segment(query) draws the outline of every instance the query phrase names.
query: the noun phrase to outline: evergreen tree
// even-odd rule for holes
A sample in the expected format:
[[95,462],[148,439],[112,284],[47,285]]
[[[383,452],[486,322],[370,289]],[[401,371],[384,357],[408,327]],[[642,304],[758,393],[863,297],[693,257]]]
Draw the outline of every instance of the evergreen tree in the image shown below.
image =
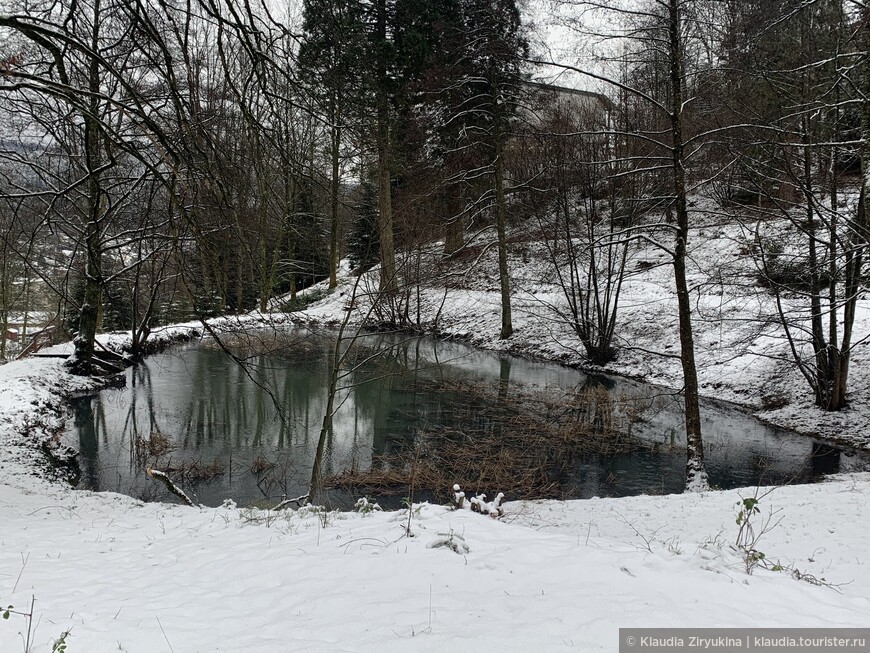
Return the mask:
[[495,217],[498,245],[499,270],[502,312],[501,338],[511,337],[513,330],[511,312],[509,272],[507,263],[505,174],[504,169],[504,148],[511,131],[511,124],[517,113],[521,94],[523,60],[527,56],[528,44],[523,34],[520,16],[515,0],[463,0],[463,18],[467,37],[463,45],[462,61],[465,78],[461,87],[463,93],[455,119],[462,123],[459,147],[470,145],[478,153],[481,169],[487,171],[491,183],[488,194]]
[[397,0],[395,34],[398,85],[394,134],[396,158],[399,170],[397,186],[402,195],[398,201],[399,222],[407,212],[407,221],[412,221],[405,233],[427,240],[444,230],[445,223],[461,224],[459,220],[464,204],[464,184],[459,183],[460,156],[456,146],[463,123],[455,119],[464,79],[462,71],[463,46],[466,37],[460,0]]

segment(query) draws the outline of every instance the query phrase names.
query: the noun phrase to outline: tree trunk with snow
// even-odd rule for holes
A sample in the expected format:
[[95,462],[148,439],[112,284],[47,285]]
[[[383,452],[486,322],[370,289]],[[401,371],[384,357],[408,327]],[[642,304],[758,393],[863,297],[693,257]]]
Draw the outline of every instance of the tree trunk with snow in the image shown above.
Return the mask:
[[701,427],[698,383],[691,318],[692,310],[686,272],[686,266],[689,220],[686,196],[685,163],[683,135],[683,56],[680,30],[681,26],[679,0],[668,0],[668,24],[670,65],[672,158],[674,202],[677,224],[676,245],[673,259],[678,307],[681,362],[684,380],[684,395],[687,447],[686,490],[701,491],[710,488],[705,467]]

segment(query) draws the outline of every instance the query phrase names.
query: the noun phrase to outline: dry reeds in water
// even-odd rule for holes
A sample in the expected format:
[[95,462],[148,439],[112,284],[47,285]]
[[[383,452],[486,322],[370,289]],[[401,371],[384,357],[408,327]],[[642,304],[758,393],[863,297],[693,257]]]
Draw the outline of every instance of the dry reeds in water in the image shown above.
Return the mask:
[[166,467],[167,471],[182,477],[189,482],[197,482],[212,479],[224,475],[227,470],[227,465],[218,458],[206,463],[202,460],[188,461],[184,461],[179,466]]
[[451,426],[431,426],[418,432],[414,446],[398,454],[376,459],[369,470],[359,470],[354,466],[325,480],[326,486],[383,495],[400,494],[413,484],[415,489],[440,500],[450,499],[448,489],[456,483],[477,491],[497,489],[514,498],[561,498],[571,494],[570,477],[579,459],[594,455],[610,456],[643,448],[642,443],[629,434],[631,420],[638,418],[636,406],[624,398],[614,398],[605,388],[594,386],[557,396],[551,391],[512,391],[509,401],[498,395],[498,389],[465,382],[439,382],[437,390],[462,393],[467,400]]
[[262,455],[258,455],[251,463],[250,471],[255,474],[259,475],[275,468],[276,464],[270,461]]
[[139,461],[149,456],[156,458],[164,455],[177,448],[177,446],[168,436],[156,431],[150,434],[148,438],[139,436],[135,437],[133,441],[134,454]]

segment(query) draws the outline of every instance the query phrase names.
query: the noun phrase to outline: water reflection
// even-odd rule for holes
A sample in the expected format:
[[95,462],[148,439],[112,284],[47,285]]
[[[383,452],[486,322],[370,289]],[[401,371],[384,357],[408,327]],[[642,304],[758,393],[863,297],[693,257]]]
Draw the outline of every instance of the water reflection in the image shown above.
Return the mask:
[[[551,422],[573,439],[563,453],[531,445],[547,466],[547,483],[555,483],[560,496],[582,497],[681,491],[685,460],[682,418],[677,397],[657,387],[604,377],[589,376],[555,365],[541,364],[429,339],[380,334],[365,337],[347,359],[325,457],[323,473],[389,471],[391,459],[434,437],[494,438],[506,443]],[[162,486],[144,476],[148,464],[168,471],[202,502],[214,506],[231,497],[239,503],[268,502],[305,493],[325,406],[332,335],[299,331],[272,355],[248,351],[244,368],[234,363],[221,349],[207,344],[191,345],[152,358],[127,372],[127,386],[76,401],[66,437],[81,451],[81,488],[122,492],[146,499],[171,499]],[[846,450],[772,428],[736,410],[708,403],[703,406],[703,427],[711,482],[720,487],[808,481],[821,474],[870,468],[868,454]],[[606,455],[589,451],[570,424],[583,424],[585,437],[619,431],[624,445]],[[531,415],[514,410],[520,398],[541,414]],[[464,456],[461,438],[454,447],[457,456]],[[503,487],[468,488],[495,493]]]

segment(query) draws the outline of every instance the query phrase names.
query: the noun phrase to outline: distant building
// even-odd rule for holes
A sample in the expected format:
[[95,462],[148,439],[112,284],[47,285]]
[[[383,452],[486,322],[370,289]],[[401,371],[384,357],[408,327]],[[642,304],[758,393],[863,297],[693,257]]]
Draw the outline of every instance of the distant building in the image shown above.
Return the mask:
[[557,188],[568,189],[576,196],[593,196],[605,191],[605,185],[599,181],[605,177],[601,172],[592,172],[593,168],[613,160],[614,148],[612,124],[615,104],[603,94],[538,82],[526,81],[524,85],[524,94],[511,142],[506,146],[509,151],[508,176],[514,188],[527,188],[534,191],[525,198],[527,211],[546,213],[551,191]]
[[612,128],[615,105],[608,97],[599,93],[538,82],[528,81],[524,83],[527,93],[527,97],[523,114],[527,123],[526,130],[532,133],[551,133],[562,136],[572,133],[590,143],[603,145],[605,149],[600,153],[606,158],[612,154]]
[[531,95],[533,111],[550,109],[569,115],[573,114],[601,127],[609,128],[614,107],[613,102],[606,96],[600,93],[559,86],[540,82],[526,81],[524,85]]

